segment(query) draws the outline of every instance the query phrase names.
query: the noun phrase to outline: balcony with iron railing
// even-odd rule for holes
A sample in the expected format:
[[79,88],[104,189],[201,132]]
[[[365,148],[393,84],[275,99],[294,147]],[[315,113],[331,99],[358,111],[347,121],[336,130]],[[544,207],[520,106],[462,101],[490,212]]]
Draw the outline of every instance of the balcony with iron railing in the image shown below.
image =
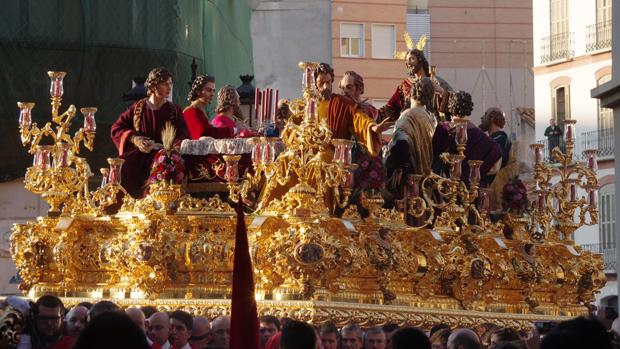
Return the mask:
[[[599,161],[612,159],[614,156],[614,128],[609,128],[607,129],[603,129],[581,133],[581,135],[577,137],[574,150],[574,159],[580,161],[585,160],[583,152],[584,150],[593,149],[598,149],[598,154],[597,156]],[[538,143],[544,144],[544,153],[551,163],[548,139],[538,140]],[[563,140],[560,143],[560,148],[565,151]]]
[[595,23],[586,27],[586,52],[590,53],[591,52],[602,50],[610,50],[612,46],[612,24],[611,20],[608,21]]
[[574,56],[574,33],[570,32],[566,32],[541,38],[541,64],[548,64],[569,59]]
[[605,246],[602,244],[585,244],[581,245],[582,249],[586,251],[590,251],[594,253],[602,254],[604,263],[604,269],[606,273],[616,273],[616,250],[615,246]]

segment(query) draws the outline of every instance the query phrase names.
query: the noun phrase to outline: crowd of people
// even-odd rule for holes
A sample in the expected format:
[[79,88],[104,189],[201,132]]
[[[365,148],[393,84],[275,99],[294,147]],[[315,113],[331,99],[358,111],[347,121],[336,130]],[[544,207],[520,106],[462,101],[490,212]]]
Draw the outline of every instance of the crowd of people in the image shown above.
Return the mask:
[[[30,302],[18,297],[8,297],[0,309],[0,349],[10,348],[27,349],[113,349],[230,349],[231,318],[221,315],[213,320],[203,316],[194,316],[182,310],[159,311],[152,306],[122,308],[113,302],[105,300],[93,304],[88,302],[78,304],[67,310],[61,300],[54,295],[44,295],[35,302]],[[490,323],[484,323],[471,328],[462,327],[452,328],[446,324],[437,324],[428,331],[413,327],[388,323],[379,327],[363,327],[353,323],[340,328],[332,323],[318,325],[287,318],[279,318],[268,315],[259,317],[258,334],[252,328],[242,329],[249,336],[259,336],[260,347],[247,349],[483,349],[551,349],[594,348],[598,349],[619,348],[620,322],[610,302],[588,317],[581,317],[558,323],[546,322],[534,323],[531,331],[527,332]],[[20,327],[9,315],[19,314]]]

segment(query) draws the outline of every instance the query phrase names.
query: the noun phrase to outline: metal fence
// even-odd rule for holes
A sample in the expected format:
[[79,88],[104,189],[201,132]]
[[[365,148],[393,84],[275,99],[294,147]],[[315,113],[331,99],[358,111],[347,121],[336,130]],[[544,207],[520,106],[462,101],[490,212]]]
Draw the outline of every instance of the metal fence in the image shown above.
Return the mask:
[[613,246],[604,246],[601,244],[585,244],[580,246],[584,249],[582,250],[590,251],[594,253],[602,254],[604,262],[605,267],[605,271],[610,272],[616,272],[616,248]]
[[[581,133],[581,135],[577,137],[574,150],[574,159],[579,161],[585,159],[583,152],[584,150],[593,149],[598,149],[598,160],[606,160],[614,157],[614,128],[604,129]],[[553,162],[550,157],[548,141],[545,137],[545,139],[536,141],[539,143],[544,144],[544,156],[549,162]],[[564,142],[562,139],[560,146],[561,150],[565,151]]]
[[586,52],[589,52],[606,49],[611,49],[612,45],[612,22],[611,20],[602,22],[586,26]]
[[551,63],[555,61],[563,60],[571,58],[574,56],[574,33],[570,32],[566,32],[541,38],[541,64]]

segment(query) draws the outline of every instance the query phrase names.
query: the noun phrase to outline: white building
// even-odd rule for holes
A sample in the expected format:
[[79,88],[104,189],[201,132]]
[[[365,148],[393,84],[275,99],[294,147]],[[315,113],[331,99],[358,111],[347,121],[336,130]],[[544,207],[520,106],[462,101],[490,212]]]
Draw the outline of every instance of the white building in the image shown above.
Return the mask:
[[600,84],[610,80],[612,59],[611,54],[611,13],[612,0],[548,0],[533,2],[534,68],[536,127],[536,140],[545,141],[544,131],[553,117],[561,127],[565,119],[577,120],[576,157],[580,157],[584,149],[599,149],[598,178],[600,187],[599,194],[599,224],[579,229],[575,235],[576,242],[584,247],[604,254],[609,280],[608,285],[599,296],[604,296],[607,292],[616,293],[614,217],[614,143],[613,116],[610,109],[600,108],[598,100],[590,97],[590,90]]

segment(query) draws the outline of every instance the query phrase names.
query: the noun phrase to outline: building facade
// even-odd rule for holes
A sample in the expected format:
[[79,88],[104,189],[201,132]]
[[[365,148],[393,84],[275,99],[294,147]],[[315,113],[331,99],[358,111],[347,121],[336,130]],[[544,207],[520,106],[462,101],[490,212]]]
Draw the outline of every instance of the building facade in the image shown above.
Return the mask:
[[545,130],[553,118],[561,127],[564,120],[570,119],[577,120],[576,159],[583,160],[582,151],[588,149],[599,149],[598,171],[599,189],[598,196],[599,224],[579,229],[575,235],[576,242],[585,248],[604,254],[608,276],[612,283],[604,290],[602,295],[609,290],[615,294],[615,252],[616,240],[614,232],[615,226],[614,204],[615,200],[614,147],[613,117],[611,109],[601,108],[598,100],[590,97],[590,90],[610,80],[612,60],[611,53],[612,32],[611,27],[612,0],[581,1],[577,0],[534,1],[533,15],[534,31],[534,64],[536,127],[536,139],[546,144]]

